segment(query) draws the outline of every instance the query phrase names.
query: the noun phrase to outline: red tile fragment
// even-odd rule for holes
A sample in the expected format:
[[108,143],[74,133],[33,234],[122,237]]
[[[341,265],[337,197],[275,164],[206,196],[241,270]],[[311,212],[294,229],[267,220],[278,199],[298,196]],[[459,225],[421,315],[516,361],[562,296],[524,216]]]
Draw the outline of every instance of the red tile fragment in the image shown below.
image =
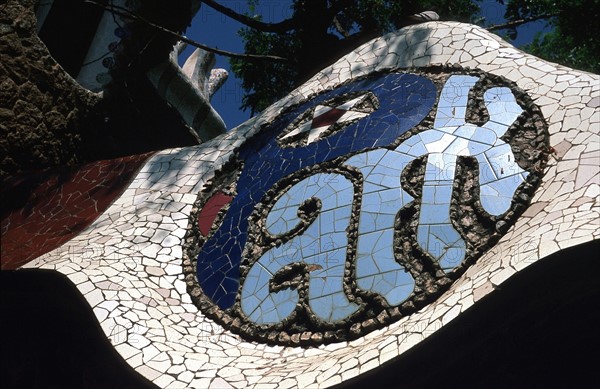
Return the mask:
[[1,183],[0,194],[2,200],[0,216],[1,220],[0,227],[1,235],[0,248],[1,270],[15,269],[43,254],[55,249],[74,237],[93,222],[125,189],[143,164],[153,153],[144,154],[91,163],[75,168],[61,168],[15,177],[10,177]]
[[219,212],[224,206],[231,202],[233,197],[229,196],[222,192],[217,192],[208,200],[198,215],[198,225],[200,232],[203,236],[208,236],[213,223]]
[[339,109],[337,108],[333,108],[328,111],[312,119],[311,128],[316,128],[331,125],[337,122],[337,120],[341,118],[348,110]]

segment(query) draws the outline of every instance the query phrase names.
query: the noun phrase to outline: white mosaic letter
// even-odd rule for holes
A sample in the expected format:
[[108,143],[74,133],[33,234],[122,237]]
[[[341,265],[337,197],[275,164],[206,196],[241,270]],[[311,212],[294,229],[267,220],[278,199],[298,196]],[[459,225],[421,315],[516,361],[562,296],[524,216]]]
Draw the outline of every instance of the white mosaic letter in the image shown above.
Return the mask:
[[383,149],[379,149],[356,155],[348,159],[345,164],[359,169],[363,175],[363,190],[358,235],[355,274],[358,288],[381,294],[390,305],[397,305],[407,298],[414,288],[414,279],[395,259],[393,246],[394,226],[398,212],[407,203],[414,199],[401,188],[400,178],[403,169],[414,157],[391,150]]
[[343,290],[346,249],[348,242],[346,231],[350,221],[354,188],[352,182],[341,174],[315,174],[295,184],[276,202],[266,219],[266,230],[273,235],[284,235],[294,228],[300,221],[297,210],[307,199],[318,198],[322,204],[317,217],[306,230],[289,241],[266,252],[252,266],[243,284],[241,292],[241,310],[253,321],[259,324],[270,324],[280,322],[292,313],[295,308],[299,298],[298,292],[290,287],[271,293],[269,286],[271,280],[277,271],[287,265],[294,263],[305,263],[309,269],[309,282],[308,291],[310,308],[317,317],[328,322],[340,321],[358,310],[358,305],[349,301]]
[[474,156],[479,163],[479,180],[482,206],[491,215],[500,215],[509,209],[515,191],[528,174],[517,165],[510,146],[500,139],[522,111],[510,89],[503,87],[490,88],[484,95],[484,101],[490,117],[489,121],[481,127],[466,122],[465,117],[469,90],[477,83],[478,77],[459,75],[450,77],[444,86],[440,98],[433,129],[416,135],[422,143],[428,155],[417,236],[418,244],[439,262],[441,267],[447,271],[457,266],[464,259],[466,248],[465,243],[450,221],[450,206],[457,156]]

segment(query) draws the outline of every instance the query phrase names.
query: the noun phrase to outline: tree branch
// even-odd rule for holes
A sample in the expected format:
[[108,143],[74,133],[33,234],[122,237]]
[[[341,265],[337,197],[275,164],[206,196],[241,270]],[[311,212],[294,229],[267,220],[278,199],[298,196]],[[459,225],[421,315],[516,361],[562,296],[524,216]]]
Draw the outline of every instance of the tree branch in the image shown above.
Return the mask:
[[337,17],[338,16],[334,16],[333,21],[332,19],[333,24],[338,32],[346,38],[349,38],[350,36],[349,32],[344,29],[341,24]]
[[245,54],[236,53],[223,50],[216,48],[209,47],[166,28],[152,22],[140,16],[133,13],[127,9],[119,6],[113,5],[107,6],[99,3],[93,0],[84,0],[84,2],[100,7],[112,13],[122,17],[141,22],[170,35],[181,41],[198,48],[220,55],[247,60],[265,60],[281,62],[288,62],[289,60],[283,57],[267,55]]
[[545,14],[533,16],[513,21],[502,24],[493,25],[485,29],[491,31],[499,30],[517,27],[523,24],[534,21],[542,19],[546,19],[560,15],[557,12],[552,14]]
[[[219,12],[251,28],[264,32],[283,33],[298,28],[298,21],[294,18],[289,18],[280,22],[274,23],[266,23],[238,13],[231,9],[220,4],[213,0],[200,0],[201,2]],[[339,0],[332,3],[331,7],[327,10],[327,16],[331,19],[345,7],[352,5],[353,1],[351,0]]]
[[233,10],[218,3],[212,0],[199,0],[203,3],[226,16],[239,22],[251,28],[264,32],[283,33],[296,28],[296,21],[292,18],[287,19],[277,23],[266,23],[238,13]]

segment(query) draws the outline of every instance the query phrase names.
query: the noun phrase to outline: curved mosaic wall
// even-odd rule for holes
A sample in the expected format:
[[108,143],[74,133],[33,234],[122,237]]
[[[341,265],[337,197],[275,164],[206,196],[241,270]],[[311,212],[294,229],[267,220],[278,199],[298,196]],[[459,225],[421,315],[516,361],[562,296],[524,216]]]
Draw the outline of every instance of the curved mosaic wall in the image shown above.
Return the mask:
[[[498,37],[474,26],[446,21],[415,25],[369,42],[327,68],[259,116],[209,142],[196,147],[161,151],[149,159],[121,196],[87,228],[60,247],[37,258],[25,266],[52,269],[67,275],[90,304],[107,338],[127,363],[159,387],[218,388],[222,387],[325,388],[371,371],[406,352],[452,321],[521,270],[561,250],[600,238],[599,182],[600,77],[549,63],[514,49]],[[224,286],[222,293],[210,288],[211,278],[195,280],[203,269],[217,270],[203,251],[220,248],[211,239],[230,239],[227,226],[229,213],[248,214],[246,229],[254,238],[237,243],[238,259],[223,261],[223,274],[238,266],[240,278],[216,279],[215,284]],[[381,268],[369,275],[371,250],[361,251],[359,242],[377,234],[384,241],[396,242],[389,273],[408,280],[406,290],[390,288],[390,283],[369,284],[370,280],[385,279]],[[248,300],[243,311],[244,289],[265,293],[264,270],[274,270],[267,296],[298,293],[299,304],[289,316],[254,315],[266,305]],[[329,294],[313,285],[331,271],[340,271],[343,260],[342,289],[348,301],[347,311],[311,309],[311,301],[330,295],[339,300],[339,278]],[[397,82],[414,97],[401,93],[394,98],[406,102],[401,110],[382,115],[394,91],[373,86],[376,79]],[[455,264],[429,238],[438,227],[463,240],[440,234],[441,240],[465,258]],[[488,173],[515,176],[509,188],[485,175],[487,157],[499,157],[499,174],[491,161]],[[314,250],[307,238],[320,225],[333,239]],[[291,262],[282,253],[289,245],[294,253],[307,246],[303,261]],[[434,175],[437,167],[456,160],[452,175]],[[507,133],[492,142],[484,135],[474,137],[473,128],[489,128],[480,134]],[[507,107],[505,119],[492,120],[498,113],[486,106]],[[367,200],[369,193],[384,193],[386,185],[393,196]],[[463,96],[469,91],[464,113],[452,96]],[[508,210],[495,204],[493,189],[505,196],[498,204],[508,204]],[[322,222],[332,211],[341,224]],[[388,170],[380,167],[392,157],[399,158]],[[265,159],[265,166],[252,162],[259,152]],[[384,218],[367,219],[371,207]],[[338,154],[327,151],[339,139]],[[393,125],[377,128],[375,118]],[[467,147],[444,151],[462,141]],[[467,86],[448,89],[455,80]],[[374,255],[390,258],[392,250]],[[393,214],[393,237],[389,232]]]
[[120,196],[141,167],[150,157],[152,153],[137,155],[95,162],[73,168],[61,168],[20,175],[3,181],[0,193],[3,200],[2,219],[0,225],[2,236],[0,246],[2,254],[1,270],[13,270],[48,252],[55,249],[79,234],[107,209],[114,200]]
[[186,278],[195,303],[224,326],[251,339],[290,345],[311,345],[355,338],[414,312],[440,295],[472,262],[497,241],[529,203],[530,196],[539,183],[549,148],[547,129],[539,109],[525,93],[508,80],[479,71],[457,68],[434,67],[410,71],[378,73],[350,82],[311,97],[285,111],[239,148],[235,157],[198,196],[187,246]]

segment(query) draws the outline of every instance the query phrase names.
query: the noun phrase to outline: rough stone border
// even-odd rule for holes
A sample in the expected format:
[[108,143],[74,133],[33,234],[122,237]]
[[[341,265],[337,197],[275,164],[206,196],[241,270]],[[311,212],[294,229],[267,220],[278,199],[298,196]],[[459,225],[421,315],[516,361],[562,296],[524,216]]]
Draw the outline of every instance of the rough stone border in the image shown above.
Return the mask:
[[[152,157],[120,198],[86,230],[60,248],[36,259],[26,267],[53,269],[67,275],[90,304],[107,338],[131,367],[160,387],[178,388],[257,387],[263,388],[330,387],[376,368],[406,352],[475,304],[514,274],[553,253],[600,238],[600,170],[597,163],[600,146],[600,77],[547,62],[517,50],[498,37],[476,26],[451,22],[431,22],[408,27],[367,43],[318,74],[304,85],[254,118],[219,138],[197,147],[165,150]],[[231,157],[236,149],[263,124],[289,106],[349,77],[358,77],[379,70],[457,63],[508,78],[529,94],[540,108],[549,125],[550,143],[555,152],[550,156],[541,185],[534,195],[530,206],[494,247],[468,268],[438,300],[414,314],[355,340],[310,348],[273,346],[245,341],[198,312],[187,291],[181,268],[181,246],[188,224],[188,217],[198,192]],[[104,260],[94,267],[81,252],[94,246],[110,257],[120,255],[124,262]],[[115,339],[111,334],[117,324],[128,335],[127,339]]]
[[[237,194],[235,184],[242,165],[236,156],[201,190],[190,214],[188,232],[185,237],[183,267],[187,288],[195,305],[209,317],[233,332],[249,340],[275,345],[308,347],[356,339],[410,315],[434,301],[482,255],[491,248],[526,209],[535,190],[540,185],[542,172],[547,160],[549,151],[549,137],[546,124],[540,110],[529,96],[511,81],[474,69],[466,69],[456,65],[404,70],[400,69],[393,72],[421,75],[433,81],[436,87],[438,100],[445,81],[450,75],[465,74],[481,77],[470,91],[467,110],[467,121],[476,124],[484,124],[489,118],[483,100],[483,93],[489,88],[507,86],[512,90],[524,111],[508,129],[504,138],[516,150],[515,157],[522,168],[530,173],[514,194],[512,208],[501,216],[487,215],[478,200],[478,164],[471,158],[458,158],[451,210],[453,223],[467,243],[467,253],[462,263],[447,274],[416,244],[416,232],[425,167],[423,157],[416,160],[401,174],[405,189],[417,200],[402,208],[399,212],[402,216],[397,220],[394,245],[397,258],[415,280],[415,289],[409,298],[398,306],[390,306],[377,294],[357,289],[353,274],[362,186],[360,172],[342,165],[343,160],[371,149],[361,150],[303,169],[283,178],[269,190],[250,216],[248,239],[240,267],[242,285],[251,265],[260,256],[258,252],[252,253],[253,261],[247,257],[248,242],[264,253],[274,244],[280,245],[300,234],[315,219],[309,215],[303,220],[304,226],[283,239],[270,236],[257,226],[266,216],[278,198],[300,179],[316,173],[339,173],[354,181],[355,192],[346,262],[344,287],[350,300],[357,300],[362,306],[356,313],[335,324],[322,322],[311,312],[307,299],[308,277],[296,266],[290,265],[288,271],[302,273],[300,283],[297,287],[304,310],[297,309],[282,322],[272,325],[256,325],[246,318],[241,309],[239,291],[233,308],[221,311],[203,292],[197,278],[196,259],[207,237],[200,235],[197,225],[197,217],[205,202],[217,192],[222,192],[233,197]],[[432,128],[438,101],[419,124],[402,135],[385,149],[392,149],[414,135]],[[268,136],[269,128],[274,121],[263,125],[260,131],[246,141],[250,145],[259,137]],[[311,108],[292,121],[280,135],[275,135],[278,139],[306,117]],[[229,207],[221,209],[212,227],[211,234],[217,229]],[[325,92],[325,90],[289,107],[282,115]],[[281,147],[298,147],[303,143],[302,139],[279,145]],[[331,87],[327,91],[364,79],[360,77]],[[389,72],[376,72],[366,78],[375,78]],[[327,100],[333,101],[350,96],[346,94]]]

